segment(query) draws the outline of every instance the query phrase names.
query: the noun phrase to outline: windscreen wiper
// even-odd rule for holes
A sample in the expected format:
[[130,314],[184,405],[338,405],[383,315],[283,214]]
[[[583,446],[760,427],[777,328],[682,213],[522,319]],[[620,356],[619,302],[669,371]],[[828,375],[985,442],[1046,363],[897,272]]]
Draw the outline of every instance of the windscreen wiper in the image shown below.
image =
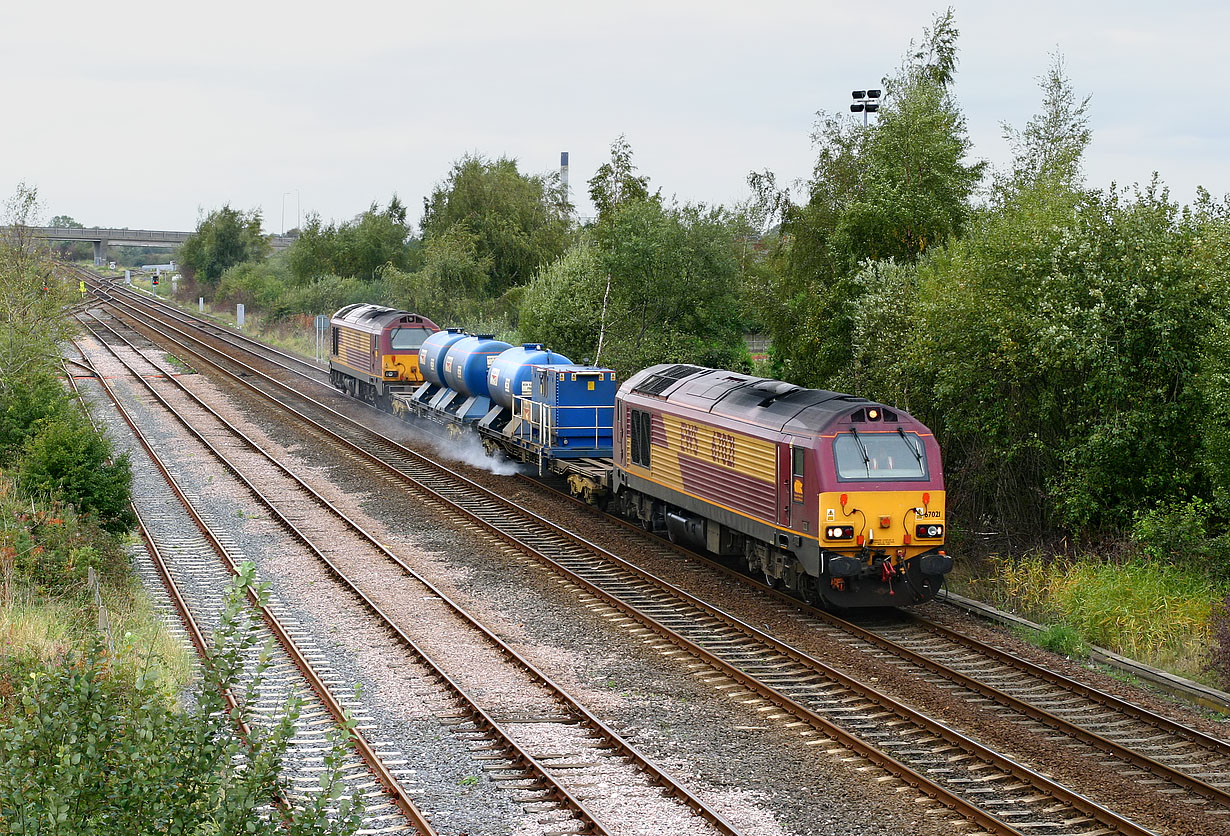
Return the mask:
[[868,453],[864,444],[859,436],[856,428],[850,426],[849,431],[853,436],[859,448],[863,458],[867,477],[870,478],[870,459]]
[[907,446],[914,455],[918,463],[922,466],[923,462],[922,455],[917,449],[912,441],[908,437],[906,433],[902,427],[898,426],[897,430],[901,437],[906,442]]

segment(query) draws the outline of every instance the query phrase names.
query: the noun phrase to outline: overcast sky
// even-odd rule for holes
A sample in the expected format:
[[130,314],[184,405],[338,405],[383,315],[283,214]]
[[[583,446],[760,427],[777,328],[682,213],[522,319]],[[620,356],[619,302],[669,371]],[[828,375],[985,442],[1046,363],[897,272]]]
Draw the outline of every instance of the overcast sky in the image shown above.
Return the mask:
[[[524,172],[556,170],[562,149],[570,152],[573,195],[581,214],[591,213],[585,185],[617,136],[626,134],[642,173],[679,200],[728,204],[745,198],[747,172],[771,168],[783,183],[808,176],[814,156],[809,137],[817,110],[846,111],[851,89],[878,85],[944,4],[815,0],[808,2],[535,2],[232,2],[193,3],[59,0],[6,6],[1,27],[0,197],[8,198],[21,180],[39,189],[46,217],[65,213],[88,225],[186,230],[194,227],[200,213],[222,205],[262,209],[267,232],[295,226],[297,211],[346,220],[396,191],[419,219],[423,199],[462,153],[515,157]],[[999,123],[1023,124],[1039,105],[1037,80],[1058,48],[1078,93],[1091,95],[1093,142],[1085,164],[1090,185],[1145,183],[1156,170],[1180,202],[1191,201],[1199,184],[1220,196],[1230,192],[1228,91],[1230,10],[1215,3],[1093,2],[955,2],[961,37],[956,94],[967,117],[975,156],[1003,166],[1008,156]]]

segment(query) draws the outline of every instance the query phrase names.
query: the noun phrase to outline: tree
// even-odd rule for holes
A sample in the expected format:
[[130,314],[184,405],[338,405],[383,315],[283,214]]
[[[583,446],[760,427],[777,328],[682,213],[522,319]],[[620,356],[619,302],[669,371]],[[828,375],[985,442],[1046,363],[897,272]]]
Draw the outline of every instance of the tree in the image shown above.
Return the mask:
[[404,309],[418,312],[442,324],[454,325],[480,317],[487,301],[485,294],[492,268],[492,258],[481,254],[479,241],[465,223],[459,223],[430,238],[424,248],[424,264],[421,270],[411,273],[399,270],[387,270],[384,277],[395,304]]
[[601,254],[591,235],[584,235],[562,256],[543,268],[524,291],[519,312],[518,330],[526,339],[544,343],[577,362],[598,357],[599,336],[606,322],[613,318],[609,309],[608,279],[601,262]]
[[261,231],[262,216],[259,210],[241,212],[226,205],[214,211],[198,222],[196,231],[184,242],[179,251],[179,260],[183,267],[198,280],[207,285],[216,284],[226,269],[236,264],[263,259],[271,249],[268,239]]
[[318,215],[312,214],[287,254],[290,273],[301,284],[326,275],[357,278],[369,281],[376,279],[386,265],[401,270],[413,269],[415,251],[409,246],[410,228],[406,221],[406,208],[395,193],[383,210],[374,203],[367,210],[349,222],[324,224]]
[[634,175],[637,168],[632,162],[632,148],[624,135],[620,135],[611,145],[611,159],[600,166],[588,183],[590,197],[598,212],[599,222],[609,217],[615,209],[626,202],[654,200],[660,202],[660,190],[651,197],[648,190],[649,177]]
[[[929,248],[962,233],[971,215],[970,197],[983,175],[985,163],[965,163],[970,147],[963,117],[949,89],[955,72],[957,30],[951,9],[937,17],[920,44],[913,44],[897,75],[885,80],[886,96],[876,124],[865,127],[839,115],[821,114],[813,137],[818,153],[805,204],[784,206],[782,232],[789,244],[778,256],[779,278],[771,284],[762,316],[772,334],[777,371],[788,379],[807,385],[841,386],[851,363],[852,315],[858,308],[862,286],[852,279],[863,261],[881,259],[913,262]],[[751,183],[770,198],[781,196],[761,174]]]
[[0,237],[0,398],[6,400],[13,391],[27,382],[30,374],[59,357],[58,343],[73,332],[73,320],[62,315],[63,307],[73,299],[77,282],[51,258],[46,243],[33,234],[32,227],[37,225],[38,203],[37,190],[22,183],[8,203],[5,213],[7,229]]
[[537,176],[520,174],[515,161],[505,158],[489,161],[479,156],[466,155],[456,162],[446,178],[424,202],[424,213],[420,223],[425,246],[462,223],[474,239],[477,257],[491,264],[484,295],[493,299],[511,288],[529,281],[539,269],[561,255],[570,243],[573,209],[557,175]]
[[[92,257],[92,245],[88,243],[77,243],[64,241],[54,243],[53,248],[59,258],[67,260],[83,260]],[[49,227],[60,229],[83,229],[84,225],[67,215],[56,215],[48,223]]]
[[[691,362],[725,368],[744,368],[748,361],[742,337],[741,275],[734,248],[743,223],[725,210],[692,205],[664,207],[655,199],[627,200],[613,207],[608,217],[562,259],[541,272],[526,289],[521,301],[519,329],[526,338],[545,341],[576,359],[591,358],[626,374],[656,362]],[[603,337],[602,352],[598,352],[600,333]]]
[[1076,192],[1082,179],[1081,161],[1091,139],[1088,117],[1089,95],[1077,103],[1074,89],[1066,73],[1062,56],[1054,52],[1050,67],[1040,83],[1043,93],[1042,109],[1021,130],[1003,123],[1003,135],[1013,148],[1013,169],[1006,182],[1000,184],[1000,191],[1021,191],[1048,181],[1063,189]]

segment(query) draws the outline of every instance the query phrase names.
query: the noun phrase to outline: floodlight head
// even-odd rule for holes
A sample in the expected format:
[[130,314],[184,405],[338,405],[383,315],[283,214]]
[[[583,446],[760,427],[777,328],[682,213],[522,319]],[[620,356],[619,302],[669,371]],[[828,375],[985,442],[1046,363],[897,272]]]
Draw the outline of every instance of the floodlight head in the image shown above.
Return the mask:
[[866,91],[862,90],[853,90],[852,93],[852,98],[857,99],[861,99],[865,98]]
[[878,111],[880,104],[873,102],[868,102],[866,105],[866,111],[870,113],[874,113]]
[[850,105],[851,112],[858,113],[864,111],[864,104],[860,103],[855,103]]
[[875,90],[867,90],[867,98],[876,99],[880,98],[882,95],[882,90],[877,89]]

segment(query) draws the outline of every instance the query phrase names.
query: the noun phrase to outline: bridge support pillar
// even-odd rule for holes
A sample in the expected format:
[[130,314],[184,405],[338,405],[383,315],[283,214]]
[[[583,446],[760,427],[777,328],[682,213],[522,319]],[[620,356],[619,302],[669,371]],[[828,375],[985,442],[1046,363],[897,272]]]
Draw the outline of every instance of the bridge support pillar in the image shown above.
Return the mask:
[[94,266],[100,266],[106,264],[107,248],[108,240],[102,239],[93,241],[94,255]]

